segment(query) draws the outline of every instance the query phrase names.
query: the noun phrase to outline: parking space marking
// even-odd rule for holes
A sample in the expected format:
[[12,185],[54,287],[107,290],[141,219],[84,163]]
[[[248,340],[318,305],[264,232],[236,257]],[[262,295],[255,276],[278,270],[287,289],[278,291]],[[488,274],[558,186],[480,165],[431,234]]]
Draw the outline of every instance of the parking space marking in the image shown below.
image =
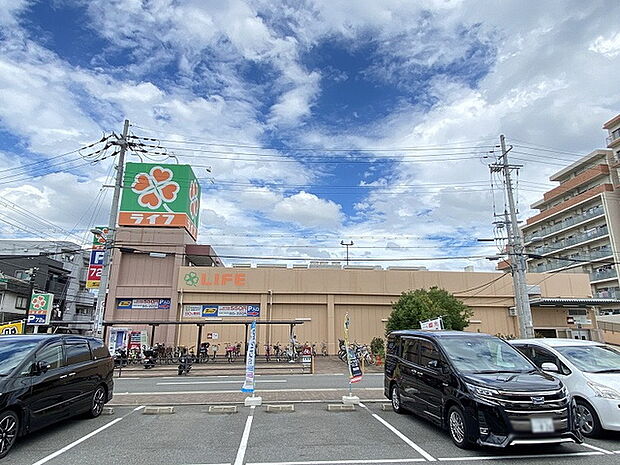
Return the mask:
[[[238,390],[213,390],[201,391],[195,390],[197,391],[161,391],[139,392],[129,392],[115,393],[115,395],[122,396],[133,396],[156,395],[174,395],[197,394],[231,394],[241,392]],[[267,393],[290,392],[338,392],[345,391],[347,388],[313,388],[297,389],[261,389],[254,391],[257,393]],[[384,388],[358,388],[354,391],[379,391],[383,392]]]
[[378,415],[373,413],[362,403],[358,404],[363,408],[369,413],[377,420],[385,426],[407,444],[415,450],[421,455],[428,461],[436,461],[437,459],[427,452],[422,448],[415,443],[402,433],[396,428]]
[[234,465],[243,465],[243,462],[247,448],[251,427],[255,410],[255,406],[250,406],[250,413],[247,419],[242,436],[241,441],[235,460]]
[[55,458],[85,441],[103,431],[121,421],[125,417],[121,417],[111,421],[103,426],[90,433],[75,441],[71,443],[59,450],[41,459],[32,465],[41,465]]
[[[227,380],[225,381],[190,381],[168,382],[164,382],[156,383],[156,385],[190,385],[213,384],[237,384],[242,382],[237,380]],[[260,383],[287,383],[287,380],[261,380]]]
[[408,458],[406,459],[373,459],[351,460],[337,460],[331,461],[327,460],[311,461],[281,462],[260,462],[248,463],[245,465],[337,465],[360,464],[380,464],[403,463],[425,462],[425,458]]
[[143,406],[139,406],[133,409],[134,412],[137,411],[144,409],[147,406],[141,405]]
[[441,457],[436,460],[441,461],[473,461],[496,460],[505,460],[543,458],[573,457],[584,456],[600,456],[605,454],[601,452],[593,451],[591,452],[575,452],[551,454],[525,455],[488,456],[473,456],[451,457]]
[[607,455],[613,455],[614,453],[615,452],[606,449],[589,444],[588,444],[584,442],[584,443],[581,444],[581,446],[597,451],[601,452]]

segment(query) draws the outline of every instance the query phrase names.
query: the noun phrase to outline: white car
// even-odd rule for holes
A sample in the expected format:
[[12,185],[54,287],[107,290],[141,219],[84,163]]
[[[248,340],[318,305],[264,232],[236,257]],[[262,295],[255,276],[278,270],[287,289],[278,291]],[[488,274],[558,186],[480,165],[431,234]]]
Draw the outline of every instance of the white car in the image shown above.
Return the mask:
[[530,359],[533,363],[544,371],[560,379],[576,401],[581,432],[586,436],[597,436],[604,430],[620,431],[620,350],[598,342],[570,339],[542,338],[544,339],[525,339],[508,341]]

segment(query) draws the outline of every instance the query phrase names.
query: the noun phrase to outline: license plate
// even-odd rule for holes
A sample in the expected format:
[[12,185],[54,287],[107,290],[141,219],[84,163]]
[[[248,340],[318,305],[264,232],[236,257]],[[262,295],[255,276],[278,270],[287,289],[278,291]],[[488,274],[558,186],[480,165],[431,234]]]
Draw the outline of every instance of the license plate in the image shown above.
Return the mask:
[[531,421],[532,433],[551,433],[555,431],[555,430],[552,418],[533,418],[529,421]]

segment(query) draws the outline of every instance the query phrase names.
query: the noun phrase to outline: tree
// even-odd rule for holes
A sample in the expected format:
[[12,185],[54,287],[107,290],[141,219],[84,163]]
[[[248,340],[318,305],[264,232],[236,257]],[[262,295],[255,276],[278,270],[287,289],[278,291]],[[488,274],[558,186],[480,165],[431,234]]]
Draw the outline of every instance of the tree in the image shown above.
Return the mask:
[[402,293],[398,301],[394,303],[392,311],[386,325],[386,332],[404,329],[420,329],[420,321],[443,317],[444,329],[462,330],[469,325],[469,318],[473,315],[473,311],[462,302],[445,290],[433,286],[430,290],[419,289]]

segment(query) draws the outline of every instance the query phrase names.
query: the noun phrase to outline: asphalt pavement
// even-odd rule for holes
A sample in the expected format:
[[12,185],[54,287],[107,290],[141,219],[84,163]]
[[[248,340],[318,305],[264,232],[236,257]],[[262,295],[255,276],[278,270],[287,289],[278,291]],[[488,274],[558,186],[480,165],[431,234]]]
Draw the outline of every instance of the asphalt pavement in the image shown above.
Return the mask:
[[2,461],[2,465],[148,465],[354,465],[381,465],[432,462],[543,465],[566,465],[571,463],[587,465],[610,465],[620,463],[620,435],[614,435],[598,440],[588,440],[585,445],[566,445],[551,447],[530,447],[523,449],[462,451],[454,446],[445,432],[412,415],[399,415],[391,411],[382,411],[380,403],[364,404],[349,412],[328,412],[324,403],[310,404],[297,403],[292,413],[267,413],[264,407],[253,408],[241,407],[235,414],[211,414],[206,406],[177,406],[174,415],[143,415],[144,408],[116,407],[113,415],[91,420],[75,419],[21,439],[9,456]]

